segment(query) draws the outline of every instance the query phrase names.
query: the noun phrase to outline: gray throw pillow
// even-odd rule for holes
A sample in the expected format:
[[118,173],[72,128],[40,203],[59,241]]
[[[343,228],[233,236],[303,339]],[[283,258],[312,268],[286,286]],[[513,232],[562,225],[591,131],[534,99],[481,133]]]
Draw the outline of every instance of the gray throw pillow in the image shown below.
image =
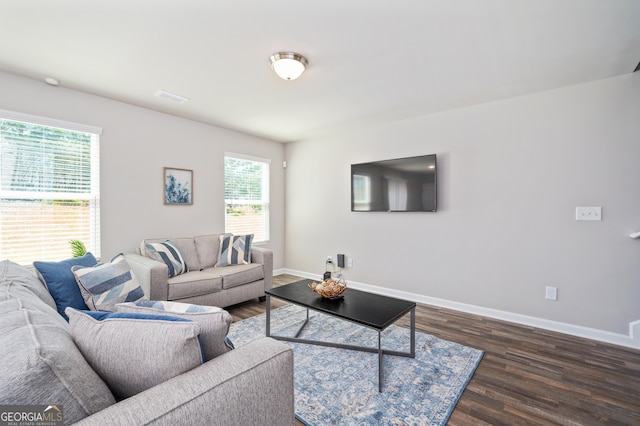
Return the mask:
[[35,273],[29,270],[25,267],[9,260],[4,260],[0,262],[0,301],[12,298],[16,299],[31,300],[33,295],[54,309],[57,309],[56,302],[42,281],[37,277]]
[[[63,405],[65,423],[72,424],[115,403],[115,399],[108,387],[87,362],[74,343],[67,322],[57,312],[51,299],[44,301],[39,297],[39,286],[44,288],[35,275],[19,265],[10,263],[0,263],[0,277],[2,293],[0,300],[0,357],[2,364],[0,371],[0,405]],[[19,275],[21,280],[12,280]]]
[[231,341],[227,336],[231,324],[233,320],[230,314],[225,310],[218,307],[189,304],[177,302],[163,301],[138,301],[140,302],[123,303],[116,305],[116,312],[134,312],[157,315],[168,315],[175,316],[191,320],[200,324],[201,328],[200,340],[206,362],[233,349],[233,345]]
[[88,362],[107,384],[118,401],[127,398],[201,365],[204,360],[198,337],[200,330],[199,324],[182,318],[166,316],[154,316],[132,313],[117,313],[90,311],[79,311],[72,308],[66,309],[74,341]]

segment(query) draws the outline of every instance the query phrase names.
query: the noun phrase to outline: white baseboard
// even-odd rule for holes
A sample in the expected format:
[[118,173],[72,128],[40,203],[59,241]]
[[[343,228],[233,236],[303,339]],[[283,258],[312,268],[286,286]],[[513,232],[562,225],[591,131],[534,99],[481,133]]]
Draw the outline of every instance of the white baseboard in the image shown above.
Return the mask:
[[286,274],[290,273],[287,269],[281,268],[283,269],[277,269],[273,271],[273,276],[281,275],[282,274]]
[[[617,345],[636,349],[640,349],[640,320],[630,323],[628,335],[590,328],[577,325],[509,312],[437,298],[356,282],[349,280],[349,286],[361,290],[412,301],[418,303],[436,306],[491,318],[534,327]],[[318,280],[322,279],[321,275],[283,268],[278,270],[278,274],[290,274],[310,279]]]

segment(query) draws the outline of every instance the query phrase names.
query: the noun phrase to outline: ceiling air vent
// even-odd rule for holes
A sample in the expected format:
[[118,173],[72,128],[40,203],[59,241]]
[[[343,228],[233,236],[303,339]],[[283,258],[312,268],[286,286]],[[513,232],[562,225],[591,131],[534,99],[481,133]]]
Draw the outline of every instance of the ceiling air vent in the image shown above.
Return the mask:
[[189,99],[169,92],[162,90],[158,90],[154,95],[161,98],[180,104],[185,102],[189,100]]

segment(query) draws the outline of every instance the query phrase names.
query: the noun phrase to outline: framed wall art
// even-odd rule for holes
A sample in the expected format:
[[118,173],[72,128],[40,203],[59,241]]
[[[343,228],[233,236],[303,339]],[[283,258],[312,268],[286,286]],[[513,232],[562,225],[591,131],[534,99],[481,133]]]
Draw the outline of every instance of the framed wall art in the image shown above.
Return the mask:
[[189,205],[193,204],[193,170],[183,169],[164,167],[163,173],[164,179],[163,185],[164,189],[164,205]]

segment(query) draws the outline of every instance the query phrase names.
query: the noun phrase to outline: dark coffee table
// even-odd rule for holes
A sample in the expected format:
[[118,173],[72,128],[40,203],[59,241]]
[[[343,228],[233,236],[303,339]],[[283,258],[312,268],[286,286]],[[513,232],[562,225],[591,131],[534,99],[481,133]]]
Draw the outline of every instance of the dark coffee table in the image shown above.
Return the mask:
[[[342,299],[325,299],[313,292],[308,286],[313,280],[304,280],[266,290],[266,336],[280,340],[362,351],[378,353],[378,390],[382,392],[383,380],[382,355],[393,355],[415,358],[415,303],[404,300],[366,292],[350,288],[345,289]],[[309,320],[309,309],[331,315],[378,331],[378,347],[376,348],[297,338]],[[272,335],[270,331],[271,315],[271,307],[270,296],[307,308],[307,318],[293,337]],[[409,312],[410,314],[410,347],[408,352],[401,352],[382,349],[381,344],[381,332]]]

